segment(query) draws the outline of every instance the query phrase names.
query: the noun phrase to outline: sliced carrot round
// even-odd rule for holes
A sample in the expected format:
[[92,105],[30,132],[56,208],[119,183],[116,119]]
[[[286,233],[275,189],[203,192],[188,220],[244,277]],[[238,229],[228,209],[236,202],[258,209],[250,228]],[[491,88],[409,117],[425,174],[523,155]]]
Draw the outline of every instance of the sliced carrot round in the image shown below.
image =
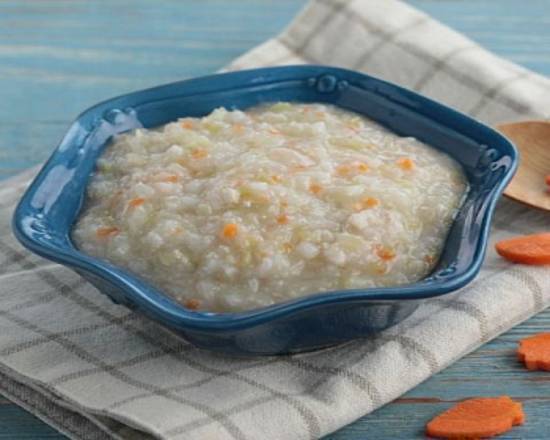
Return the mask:
[[550,264],[550,233],[540,233],[538,234],[528,235],[500,241],[496,244],[495,248],[499,255],[513,262],[525,264],[538,265]]
[[541,333],[520,340],[517,354],[520,361],[524,362],[525,366],[530,370],[541,370],[550,371],[550,333]]
[[436,417],[428,423],[426,431],[427,435],[434,437],[452,439],[474,439],[499,435],[509,430],[515,425],[523,424],[525,418],[521,403],[513,401],[508,395],[494,398],[473,398],[461,402]]

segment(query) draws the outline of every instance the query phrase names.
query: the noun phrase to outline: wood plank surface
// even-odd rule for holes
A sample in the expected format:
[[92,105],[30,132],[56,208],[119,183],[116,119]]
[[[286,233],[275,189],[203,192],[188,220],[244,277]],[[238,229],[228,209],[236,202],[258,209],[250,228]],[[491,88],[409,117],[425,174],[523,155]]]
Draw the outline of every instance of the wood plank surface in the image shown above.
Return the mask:
[[[55,146],[71,121],[80,111],[101,100],[133,90],[213,72],[244,51],[277,33],[304,4],[305,0],[114,0],[67,1],[59,0],[5,0],[0,2],[0,179],[43,161]],[[549,309],[491,342],[420,385],[396,401],[327,437],[331,440],[388,439],[423,438],[423,428],[426,421],[458,400],[471,396],[508,394],[524,403],[528,422],[501,438],[550,439],[550,373],[525,372],[513,354],[517,340],[526,335],[550,329]],[[544,74],[550,75],[550,0],[409,0],[413,4],[503,56]],[[66,438],[7,400],[0,397],[0,440],[61,439]]]

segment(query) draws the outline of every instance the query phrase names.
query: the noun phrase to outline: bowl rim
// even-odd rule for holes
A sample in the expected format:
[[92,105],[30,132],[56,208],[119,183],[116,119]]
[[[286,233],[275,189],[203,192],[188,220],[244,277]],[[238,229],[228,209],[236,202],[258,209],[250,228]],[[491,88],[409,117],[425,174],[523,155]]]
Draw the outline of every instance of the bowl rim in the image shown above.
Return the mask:
[[[39,255],[74,269],[79,269],[106,280],[129,295],[139,308],[148,311],[177,328],[215,332],[245,329],[288,315],[317,307],[346,303],[353,304],[366,301],[385,302],[407,300],[420,300],[450,293],[464,286],[472,280],[480,270],[487,247],[490,226],[496,203],[518,167],[518,153],[513,143],[497,131],[473,118],[411,90],[360,72],[331,66],[313,65],[291,65],[250,69],[233,72],[219,73],[171,83],[118,96],[101,102],[83,111],[70,126],[60,143],[35,177],[19,201],[12,217],[12,229],[16,237],[25,247]],[[54,165],[61,162],[60,149],[73,135],[73,131],[82,119],[120,99],[144,94],[149,95],[175,87],[187,87],[221,79],[230,79],[237,83],[260,73],[265,76],[290,71],[307,71],[314,75],[331,74],[350,75],[388,87],[404,96],[414,99],[444,112],[452,119],[466,124],[485,134],[511,158],[511,162],[501,178],[491,187],[492,191],[485,198],[488,202],[484,210],[472,260],[464,271],[445,280],[435,281],[430,284],[422,284],[423,280],[407,285],[377,288],[333,290],[311,294],[269,306],[239,312],[217,313],[191,311],[149,284],[128,272],[99,258],[91,257],[70,246],[46,246],[38,241],[26,230],[25,219],[33,216],[30,201],[40,186],[45,173]],[[70,241],[71,224],[67,229],[59,231]]]

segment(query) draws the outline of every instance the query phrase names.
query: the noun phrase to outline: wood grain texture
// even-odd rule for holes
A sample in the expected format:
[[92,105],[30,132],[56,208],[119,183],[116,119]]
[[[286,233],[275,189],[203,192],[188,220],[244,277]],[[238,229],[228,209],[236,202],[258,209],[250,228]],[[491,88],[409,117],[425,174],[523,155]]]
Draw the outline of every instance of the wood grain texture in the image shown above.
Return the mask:
[[518,169],[512,180],[503,193],[512,199],[523,203],[531,207],[550,211],[550,199],[549,188],[545,181],[546,176],[550,176],[550,121],[523,121],[497,125],[497,129],[508,137],[516,146],[520,153],[520,161]]
[[[277,33],[304,4],[306,0],[115,0],[64,1],[44,0],[0,1],[0,179],[46,159],[74,116],[85,108],[103,99],[133,90],[215,71],[242,52]],[[327,437],[331,440],[388,439],[423,438],[423,428],[426,421],[458,400],[472,396],[508,394],[524,402],[528,422],[501,438],[550,439],[550,373],[526,372],[513,356],[516,342],[521,337],[550,329],[550,309],[505,334],[431,378],[396,401]],[[539,72],[550,75],[550,0],[409,0],[413,4],[500,54]],[[0,398],[0,440],[66,438],[18,407]]]

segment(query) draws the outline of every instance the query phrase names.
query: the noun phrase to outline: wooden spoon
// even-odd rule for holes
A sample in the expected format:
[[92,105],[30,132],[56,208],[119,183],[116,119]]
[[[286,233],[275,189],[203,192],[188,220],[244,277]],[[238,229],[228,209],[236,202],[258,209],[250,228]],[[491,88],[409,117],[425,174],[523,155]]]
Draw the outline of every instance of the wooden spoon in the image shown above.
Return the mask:
[[497,125],[496,129],[510,139],[516,146],[520,153],[520,160],[517,172],[503,193],[512,199],[532,207],[550,211],[550,187],[545,182],[545,177],[550,175],[550,121],[525,121]]

